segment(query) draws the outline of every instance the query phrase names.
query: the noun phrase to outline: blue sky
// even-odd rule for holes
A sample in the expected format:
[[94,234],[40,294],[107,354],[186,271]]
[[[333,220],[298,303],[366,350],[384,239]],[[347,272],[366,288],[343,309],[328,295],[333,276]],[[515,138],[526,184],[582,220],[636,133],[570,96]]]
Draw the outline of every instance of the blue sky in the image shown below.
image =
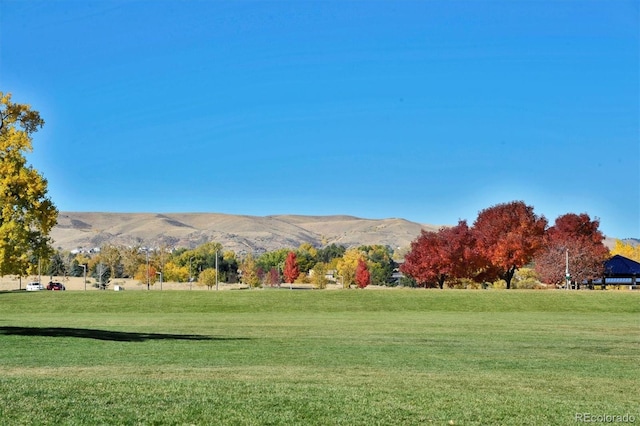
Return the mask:
[[459,218],[473,222],[479,210],[501,202],[524,200],[552,222],[560,214],[585,212],[600,219],[603,232],[612,237],[640,237],[640,7],[637,1],[294,1],[1,1],[0,6],[0,91],[12,92],[14,102],[29,103],[40,112],[47,124],[34,138],[35,150],[29,160],[48,178],[50,195],[61,211],[170,212],[214,212],[255,215],[284,214],[347,214],[368,218],[400,217],[427,224],[455,224]]

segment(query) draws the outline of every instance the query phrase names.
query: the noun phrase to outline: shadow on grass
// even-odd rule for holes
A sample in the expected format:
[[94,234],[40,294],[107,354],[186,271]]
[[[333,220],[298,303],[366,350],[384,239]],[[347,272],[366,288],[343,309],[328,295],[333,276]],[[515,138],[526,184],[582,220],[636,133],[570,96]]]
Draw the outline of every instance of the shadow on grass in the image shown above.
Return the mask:
[[20,327],[2,326],[0,329],[0,334],[8,335],[31,336],[58,337],[71,337],[113,341],[128,342],[141,342],[149,340],[186,340],[195,341],[218,340],[248,340],[248,338],[236,338],[214,337],[202,335],[193,335],[150,333],[124,332],[92,329],[49,327]]

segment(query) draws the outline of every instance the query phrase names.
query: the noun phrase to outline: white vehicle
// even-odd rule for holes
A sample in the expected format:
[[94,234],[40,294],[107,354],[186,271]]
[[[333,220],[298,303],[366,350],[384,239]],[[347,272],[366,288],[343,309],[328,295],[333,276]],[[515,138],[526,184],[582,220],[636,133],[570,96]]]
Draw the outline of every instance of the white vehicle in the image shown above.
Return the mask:
[[26,287],[26,291],[37,291],[44,290],[44,286],[38,282],[29,282]]

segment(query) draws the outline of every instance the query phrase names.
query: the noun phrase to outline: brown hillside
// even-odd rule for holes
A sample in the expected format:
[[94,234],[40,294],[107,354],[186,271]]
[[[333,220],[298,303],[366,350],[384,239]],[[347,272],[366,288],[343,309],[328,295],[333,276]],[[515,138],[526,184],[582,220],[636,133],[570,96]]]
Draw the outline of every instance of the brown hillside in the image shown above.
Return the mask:
[[137,245],[153,247],[166,246],[192,248],[207,241],[218,241],[227,249],[237,251],[270,251],[282,248],[294,248],[305,242],[318,247],[334,243],[348,247],[362,245],[382,244],[394,247],[407,247],[420,233],[420,229],[435,230],[439,226],[419,224],[402,219],[365,219],[349,216],[312,216],[280,215],[263,217],[214,213],[169,213],[165,214],[143,213],[110,213],[60,212],[58,224],[51,233],[55,247],[70,250],[78,248],[90,249],[108,243],[119,245]]

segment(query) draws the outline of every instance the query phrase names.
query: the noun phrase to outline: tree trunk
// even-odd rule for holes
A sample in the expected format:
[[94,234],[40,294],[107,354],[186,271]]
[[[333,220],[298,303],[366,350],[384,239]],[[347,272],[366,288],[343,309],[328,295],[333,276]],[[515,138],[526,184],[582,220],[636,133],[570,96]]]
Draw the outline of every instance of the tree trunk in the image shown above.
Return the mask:
[[446,279],[446,275],[443,274],[439,276],[438,280],[438,284],[440,289],[443,289],[445,280]]
[[515,265],[508,270],[506,272],[503,276],[502,278],[505,280],[506,284],[506,289],[510,289],[511,287],[511,282],[516,270],[516,269]]

